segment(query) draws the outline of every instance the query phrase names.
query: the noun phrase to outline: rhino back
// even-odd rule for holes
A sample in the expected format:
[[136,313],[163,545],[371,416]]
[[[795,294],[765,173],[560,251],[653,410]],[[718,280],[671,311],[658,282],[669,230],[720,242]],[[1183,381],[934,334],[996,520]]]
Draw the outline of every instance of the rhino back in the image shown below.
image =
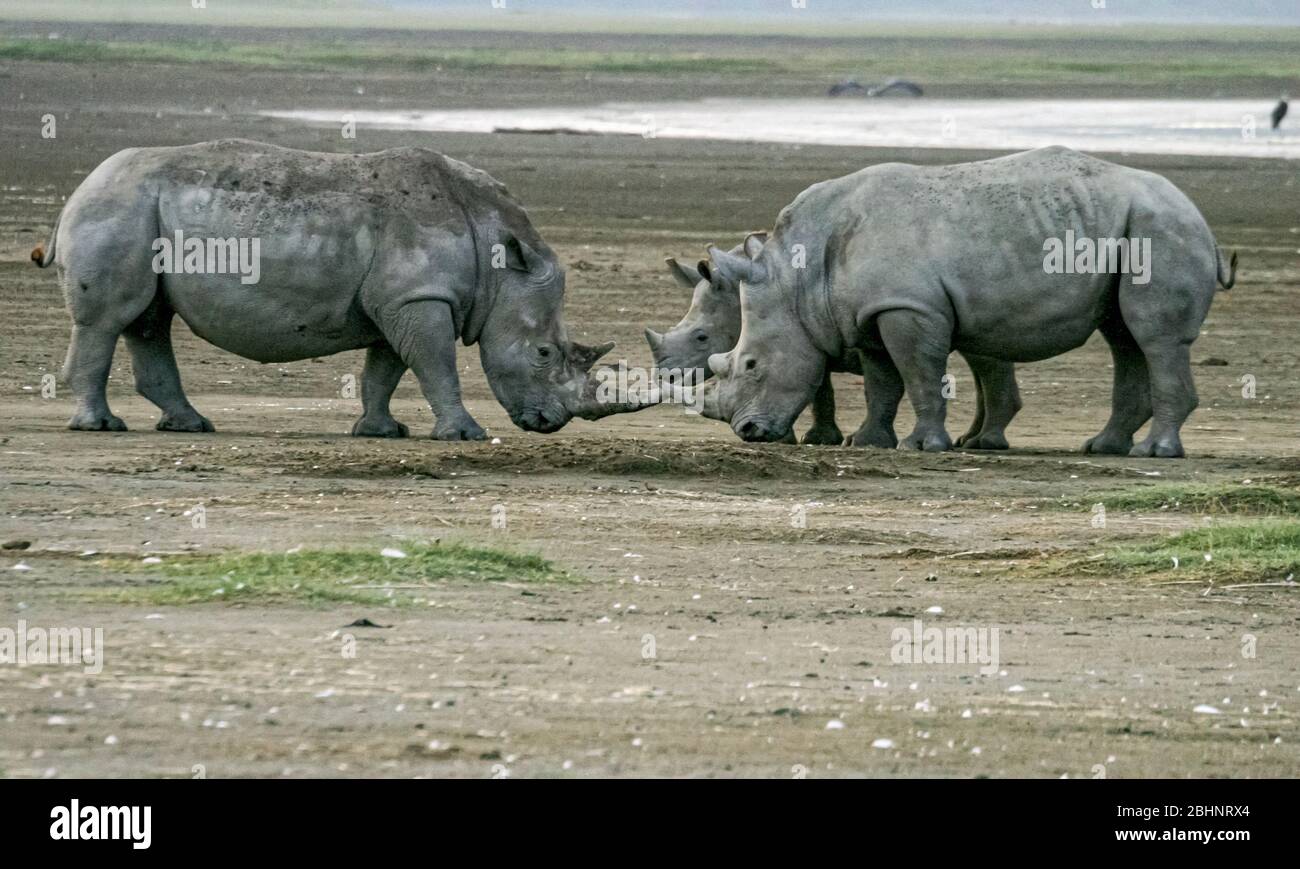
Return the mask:
[[[1049,148],[986,161],[935,167],[883,164],[809,189],[783,214],[775,235],[788,252],[791,241],[806,245],[810,273],[804,283],[826,293],[837,331],[851,338],[857,328],[882,310],[899,307],[950,312],[959,331],[958,348],[981,352],[983,336],[1024,335],[1024,345],[1012,355],[1039,359],[1086,340],[1113,300],[1114,274],[1046,274],[1044,267],[1044,243],[1069,231],[1079,238],[1151,237],[1153,266],[1169,285],[1213,286],[1213,238],[1195,206],[1166,179],[1061,148]],[[1043,333],[1043,323],[1056,323],[1053,333]]]
[[[469,273],[447,284],[466,296],[474,293],[473,241],[462,201],[467,168],[425,148],[404,148],[358,155],[312,153],[241,140],[224,140],[191,146],[137,150],[120,166],[106,195],[120,194],[123,187],[150,189],[156,197],[159,237],[257,241],[260,276],[255,284],[246,283],[238,272],[165,273],[160,280],[171,304],[197,334],[225,349],[262,361],[285,361],[366,345],[379,337],[360,300],[361,289],[373,271],[389,279],[377,292],[407,292],[398,282],[427,280],[427,270],[464,270],[468,259]],[[447,300],[464,308],[459,297]]]

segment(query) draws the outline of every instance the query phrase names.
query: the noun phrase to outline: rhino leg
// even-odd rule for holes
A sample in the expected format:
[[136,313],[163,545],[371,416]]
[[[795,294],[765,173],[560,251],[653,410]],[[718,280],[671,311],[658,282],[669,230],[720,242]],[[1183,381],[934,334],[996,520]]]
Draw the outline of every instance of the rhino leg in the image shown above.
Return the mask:
[[1114,365],[1114,374],[1112,394],[1112,413],[1102,431],[1086,442],[1083,449],[1084,453],[1127,455],[1133,446],[1133,435],[1152,416],[1151,384],[1146,357],[1123,322],[1109,322],[1102,325],[1101,330],[1109,345]]
[[79,325],[74,325],[62,376],[74,394],[74,412],[68,424],[68,429],[86,431],[125,431],[127,427],[124,422],[110,411],[106,398],[106,385],[119,332],[115,330],[97,329]]
[[1148,436],[1130,450],[1129,455],[1141,457],[1182,457],[1184,453],[1179,432],[1182,424],[1198,404],[1190,363],[1190,343],[1171,336],[1143,344],[1142,349],[1146,358],[1151,390],[1152,424]]
[[860,356],[868,414],[862,425],[848,440],[848,445],[858,447],[878,447],[892,449],[898,445],[894,424],[898,406],[904,394],[904,382],[894,363],[887,352],[861,350]]
[[957,444],[968,449],[993,450],[1005,450],[1009,447],[1004,430],[1022,406],[1013,363],[981,356],[961,354],[966,360],[975,378],[979,403],[976,420],[968,431]]
[[841,445],[844,441],[844,436],[838,428],[835,419],[835,402],[831,374],[828,369],[814,396],[812,408],[813,426],[802,438],[802,444],[827,445]]
[[951,449],[951,440],[945,429],[946,401],[942,392],[947,360],[950,352],[950,337],[953,327],[934,315],[923,315],[912,311],[895,309],[882,313],[878,318],[880,335],[903,380],[916,416],[916,423],[912,432],[900,442],[898,448],[931,451],[945,451]]
[[409,435],[409,428],[392,417],[390,410],[390,398],[408,367],[401,358],[385,340],[368,347],[361,383],[363,414],[354,425],[351,431],[351,436],[364,437],[403,438]]
[[473,419],[463,405],[456,365],[456,333],[451,310],[445,302],[422,299],[404,304],[380,325],[385,337],[406,365],[414,371],[424,395],[436,417],[436,424],[431,437],[440,440],[485,440],[486,432]]
[[172,346],[171,327],[174,313],[160,294],[141,315],[123,332],[131,355],[136,391],[162,410],[162,416],[156,426],[157,431],[195,432],[215,432],[214,425],[191,405],[184,393]]

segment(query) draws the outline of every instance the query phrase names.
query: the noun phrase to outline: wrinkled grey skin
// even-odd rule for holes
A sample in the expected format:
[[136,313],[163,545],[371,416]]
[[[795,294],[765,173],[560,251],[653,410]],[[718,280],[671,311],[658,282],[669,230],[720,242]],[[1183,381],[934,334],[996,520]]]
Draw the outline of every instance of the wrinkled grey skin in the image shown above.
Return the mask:
[[[360,156],[313,153],[240,140],[225,140],[182,147],[129,149],[112,156],[91,173],[67,201],[47,250],[32,253],[41,267],[55,263],[74,326],[63,374],[75,397],[71,429],[122,431],[126,425],[107,407],[105,386],[117,338],[124,334],[131,354],[137,390],[163,411],[158,430],[197,432],[214,430],[183,393],[170,339],[172,317],[177,314],[196,334],[223,349],[260,362],[285,362],[367,347],[362,383],[363,414],[351,430],[356,436],[403,437],[409,433],[389,412],[389,398],[406,369],[412,368],[437,419],[433,437],[451,441],[486,437],[462,404],[454,343],[479,344],[483,368],[494,394],[520,428],[553,433],[575,415],[591,419],[648,405],[598,404],[588,369],[612,344],[593,349],[569,340],[562,317],[564,275],[553,254],[504,187],[483,172],[424,148],[399,148]],[[243,285],[238,274],[155,274],[153,244],[181,230],[189,238],[260,238],[260,282]]]
[[[725,420],[746,441],[780,440],[821,382],[828,363],[855,347],[862,352],[869,393],[907,388],[918,424],[899,448],[942,450],[950,448],[940,381],[951,349],[1011,362],[1032,362],[1079,347],[1099,328],[1110,345],[1115,366],[1111,417],[1099,434],[1085,442],[1085,452],[1167,457],[1183,456],[1179,428],[1197,404],[1188,355],[1219,284],[1233,285],[1236,254],[1227,272],[1210,230],[1194,205],[1165,178],[1055,147],[979,162],[932,168],[890,163],[815,185],[782,212],[772,238],[754,261],[712,249],[713,267],[742,285],[742,331],[736,348],[709,360],[719,379],[705,388],[703,413]],[[1044,268],[1044,241],[1062,237],[1069,228],[1081,237],[1151,239],[1150,283],[1137,285],[1128,273],[1048,274]],[[807,268],[793,269],[791,250],[805,244]],[[1150,418],[1150,434],[1135,446],[1132,435]]]
[[[739,285],[727,280],[706,261],[700,261],[694,270],[671,258],[666,261],[670,271],[681,284],[694,288],[691,305],[683,319],[665,334],[646,328],[644,332],[659,369],[702,368],[706,377],[713,375],[707,363],[710,356],[731,350],[739,338],[741,322]],[[892,392],[874,398],[867,393],[868,415],[861,427],[846,440],[835,422],[835,401],[830,372],[864,373],[860,354],[853,349],[841,360],[828,360],[827,371],[812,400],[813,425],[801,441],[806,444],[895,447],[898,443],[893,424],[901,394]],[[1022,405],[1012,363],[964,354],[973,372],[977,396],[977,413],[968,431],[955,444],[970,449],[1008,449],[1004,430]],[[751,232],[744,244],[730,250],[729,255],[757,257],[768,234]],[[783,440],[794,442],[792,430]],[[864,378],[864,390],[871,384]]]

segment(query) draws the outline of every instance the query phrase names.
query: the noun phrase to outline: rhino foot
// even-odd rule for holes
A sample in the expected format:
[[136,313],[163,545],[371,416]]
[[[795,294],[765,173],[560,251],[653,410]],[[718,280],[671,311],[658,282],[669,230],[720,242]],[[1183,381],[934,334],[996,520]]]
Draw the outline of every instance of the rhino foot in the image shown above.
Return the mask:
[[813,426],[802,438],[801,443],[809,445],[832,445],[837,446],[844,443],[844,435],[834,424],[827,426]]
[[486,431],[467,415],[444,422],[440,421],[433,431],[432,437],[437,440],[448,441],[471,440],[486,440]]
[[947,433],[941,430],[928,432],[924,431],[915,431],[898,443],[898,450],[920,450],[928,452],[940,452],[950,450],[952,446],[951,440]]
[[123,420],[105,410],[103,411],[79,411],[73,415],[67,426],[69,430],[86,431],[126,431],[127,427]]
[[970,450],[1009,450],[1009,444],[1003,433],[986,433],[970,437],[964,437],[956,442],[956,446]]
[[1184,451],[1180,441],[1176,436],[1159,439],[1149,437],[1133,447],[1129,452],[1130,457],[1184,458]]
[[881,428],[870,428],[865,425],[848,438],[847,445],[855,447],[873,447],[889,449],[894,449],[898,444],[898,439],[892,430]]
[[1083,449],[1084,454],[1095,454],[1128,455],[1133,447],[1132,438],[1109,434],[1102,432],[1085,442]]
[[184,412],[176,414],[164,414],[156,425],[156,430],[163,431],[200,433],[205,432],[210,433],[215,431],[213,424],[206,418],[192,408]]
[[354,424],[350,434],[355,437],[400,438],[405,438],[409,436],[409,428],[390,416],[382,418],[375,418],[363,416]]

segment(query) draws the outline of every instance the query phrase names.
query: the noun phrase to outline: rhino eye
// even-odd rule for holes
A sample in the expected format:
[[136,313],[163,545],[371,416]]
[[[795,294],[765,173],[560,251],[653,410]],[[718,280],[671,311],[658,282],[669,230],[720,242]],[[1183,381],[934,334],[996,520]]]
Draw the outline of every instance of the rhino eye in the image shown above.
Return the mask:
[[757,364],[757,359],[751,358],[745,361],[745,370],[751,371],[755,368]]
[[707,334],[703,333],[697,333],[696,338],[697,342],[702,344],[707,342],[708,338]]

